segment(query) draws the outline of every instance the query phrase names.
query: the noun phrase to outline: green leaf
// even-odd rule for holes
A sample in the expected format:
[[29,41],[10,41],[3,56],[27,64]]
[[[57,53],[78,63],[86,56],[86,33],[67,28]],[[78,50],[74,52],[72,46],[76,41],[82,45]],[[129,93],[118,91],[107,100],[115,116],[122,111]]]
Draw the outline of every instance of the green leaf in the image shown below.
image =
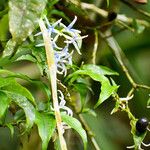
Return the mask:
[[11,39],[6,43],[6,45],[4,51],[3,50],[3,55],[2,56],[4,57],[0,58],[3,60],[0,60],[0,64],[1,66],[8,63],[11,63],[10,55],[12,55],[15,49],[16,51],[17,47],[16,42],[17,44],[17,42]]
[[33,105],[29,102],[27,98],[19,94],[14,93],[9,91],[1,90],[2,91],[9,97],[7,98],[9,98],[13,101],[24,110],[26,117],[26,126],[27,130],[31,128],[33,126],[35,118],[35,109]]
[[35,104],[35,102],[34,98],[30,92],[24,87],[22,86],[14,80],[15,81],[11,82],[12,83],[7,86],[3,87],[3,90],[13,92],[11,93],[15,93],[23,96],[27,98],[34,104]]
[[77,83],[75,84],[74,85],[74,86],[77,92],[78,91],[79,92],[82,105],[82,107],[84,107],[87,93],[88,92],[88,88],[87,85],[86,85],[82,83]]
[[[8,80],[13,80],[10,78],[14,77],[15,78],[19,78],[27,81],[33,84],[35,84],[44,91],[47,96],[48,100],[50,98],[51,94],[49,89],[47,85],[44,83],[38,80],[32,79],[27,76],[23,74],[17,73],[12,72],[8,70],[0,69],[0,76],[6,77],[8,78],[3,79],[7,82],[5,82],[7,85]],[[1,86],[1,81],[0,84]]]
[[49,7],[51,7],[55,5],[55,4],[59,2],[59,0],[50,0],[50,2],[48,4]]
[[78,132],[82,139],[83,140],[84,148],[85,150],[87,147],[87,136],[86,132],[83,128],[81,124],[77,119],[72,117],[65,114],[60,115],[62,116],[62,120],[68,125],[76,131]]
[[14,131],[14,127],[11,123],[7,123],[6,125],[10,130],[11,136],[13,139]]
[[7,14],[5,15],[4,15],[2,19],[0,21],[0,30],[1,28],[0,33],[0,41],[2,41],[3,42],[8,40],[8,34],[9,30],[8,23],[8,14]]
[[39,20],[40,16],[44,9],[46,4],[46,0],[18,0],[10,0],[9,3],[9,23],[10,31],[12,35],[12,39],[18,43],[18,44],[25,40],[32,32],[35,28],[35,27],[38,23],[38,18]]
[[22,56],[16,59],[16,61],[18,61],[27,60],[32,62],[36,62],[36,60],[32,55],[28,54],[24,55],[22,55]]
[[86,64],[88,65],[83,65],[81,69],[88,71],[92,72],[91,73],[103,75],[118,75],[118,73],[105,66],[99,66],[91,64]]
[[9,105],[10,101],[5,93],[4,93],[0,91],[0,124],[2,124],[4,120],[4,116]]
[[70,20],[63,11],[59,11],[59,10],[54,9],[50,12],[52,16],[53,15],[57,15],[60,16],[60,17],[65,19],[66,21],[71,22]]
[[7,79],[0,77],[0,88],[5,87],[3,86],[7,86],[13,83],[14,81],[14,79],[10,78],[5,78]]
[[97,107],[108,98],[114,93],[112,92],[115,92],[118,87],[119,86],[113,85],[111,85],[110,82],[107,77],[103,76],[106,75],[117,75],[119,74],[115,72],[108,68],[103,66],[89,65],[83,65],[81,69],[76,71],[68,76],[66,79],[67,81],[69,78],[71,83],[75,81],[79,76],[80,75],[87,75],[91,77],[92,79],[101,83],[101,87],[100,90],[101,90],[98,101],[95,106],[95,108]]
[[56,121],[53,115],[51,115],[46,113],[42,113],[36,112],[36,117],[35,122],[38,128],[39,134],[41,138],[42,142],[42,150],[47,150],[47,147],[51,137],[52,137],[54,131],[56,126]]
[[117,88],[118,90],[118,86],[114,86],[110,85],[109,81],[106,77],[105,80],[104,79],[101,83],[101,90],[98,101],[97,102],[94,107],[95,109],[97,107],[102,103],[113,94],[116,90]]

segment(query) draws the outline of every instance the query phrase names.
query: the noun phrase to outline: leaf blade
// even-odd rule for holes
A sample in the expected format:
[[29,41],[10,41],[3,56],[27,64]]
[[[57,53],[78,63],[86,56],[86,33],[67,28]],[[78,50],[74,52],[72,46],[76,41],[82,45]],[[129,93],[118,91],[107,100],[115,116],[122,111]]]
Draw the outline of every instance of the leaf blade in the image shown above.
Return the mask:
[[19,0],[21,1],[15,0],[10,0],[9,3],[9,9],[10,7],[9,14],[9,21],[10,31],[12,35],[13,40],[19,43],[23,41],[27,38],[27,36],[31,34],[37,24],[37,20],[39,19],[40,15],[44,9],[46,4],[46,0],[41,1],[37,0]]
[[85,130],[83,129],[81,124],[77,119],[67,115],[65,114],[60,115],[62,116],[62,120],[72,128],[76,131],[78,132],[82,139],[84,145],[84,149],[88,148],[87,147],[87,135]]
[[35,123],[37,125],[40,137],[41,137],[42,143],[42,150],[47,150],[47,147],[50,139],[55,129],[56,125],[56,121],[53,115],[48,115],[50,114],[36,112],[36,116]]

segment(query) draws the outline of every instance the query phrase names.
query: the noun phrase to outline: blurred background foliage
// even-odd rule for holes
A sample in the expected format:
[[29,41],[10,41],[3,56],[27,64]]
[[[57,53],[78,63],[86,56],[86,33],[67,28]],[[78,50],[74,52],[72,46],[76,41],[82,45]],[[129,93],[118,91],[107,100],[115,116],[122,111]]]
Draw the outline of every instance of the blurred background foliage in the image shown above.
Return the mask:
[[[106,29],[111,28],[112,32],[112,36],[116,39],[121,47],[130,63],[129,66],[130,66],[129,70],[135,81],[142,84],[150,85],[150,29],[146,28],[143,32],[139,34],[131,31],[126,28],[122,30],[112,22],[110,26],[102,26],[109,21],[107,18],[103,18],[91,11],[81,10],[78,6],[79,1],[73,0],[47,0],[47,6],[46,6],[48,17],[52,20],[56,20],[63,17],[63,23],[67,23],[73,19],[75,15],[79,17],[75,26],[76,28],[81,30],[83,35],[88,34],[88,38],[83,40],[82,52],[82,56],[74,55],[74,62],[80,66],[82,62],[87,63],[91,63],[91,56],[95,42],[94,31],[96,26],[100,26],[100,30],[104,33]],[[95,109],[97,116],[95,117],[89,114],[84,114],[84,116],[96,136],[95,137],[102,150],[125,150],[126,146],[134,144],[130,131],[129,119],[124,112],[118,112],[110,116],[110,114],[115,104],[111,97]],[[125,75],[116,59],[102,38],[99,35],[98,46],[96,57],[96,65],[104,65],[119,73],[119,76],[115,77],[114,78],[117,84],[120,85],[118,92],[121,97],[125,97],[129,91],[131,85]],[[17,134],[17,128],[13,138],[10,137],[10,132],[8,128],[0,128],[0,150],[16,150],[20,149],[27,150],[40,149],[40,144],[41,144],[36,127],[34,127],[28,142],[27,137],[22,137]],[[130,17],[146,20],[148,22],[150,21],[150,17],[145,16],[128,6],[122,0],[111,0],[108,7],[106,0],[80,0],[84,2],[92,4],[109,12],[115,12],[119,14],[124,14]],[[134,98],[129,103],[129,107],[137,119],[144,116],[149,119],[149,111],[146,107],[149,91],[144,89],[139,89],[134,94]],[[8,6],[8,0],[0,0],[0,48],[1,56],[7,42],[11,37],[9,30],[9,23],[8,13],[10,8]],[[16,72],[20,72],[28,75],[32,78],[37,78],[40,74],[36,65],[28,61],[21,61],[13,63],[6,64],[5,68]],[[67,131],[66,136],[70,137],[67,141],[72,150],[79,150],[83,148],[77,134],[69,134],[73,131]],[[91,95],[88,106],[92,108],[96,102],[99,94],[97,87],[99,86],[97,82],[92,82],[92,88],[95,95]],[[25,82],[21,81],[24,86],[34,93],[34,97],[41,97],[41,92],[36,86],[32,85],[32,86]],[[129,2],[135,7],[150,13],[150,2],[144,5],[138,4],[133,1],[129,0]],[[144,141],[147,143],[150,141],[150,134],[149,132]],[[88,146],[88,150],[94,150],[89,141]],[[23,140],[23,148],[20,148],[20,139]],[[53,145],[50,141],[48,149],[52,149]]]

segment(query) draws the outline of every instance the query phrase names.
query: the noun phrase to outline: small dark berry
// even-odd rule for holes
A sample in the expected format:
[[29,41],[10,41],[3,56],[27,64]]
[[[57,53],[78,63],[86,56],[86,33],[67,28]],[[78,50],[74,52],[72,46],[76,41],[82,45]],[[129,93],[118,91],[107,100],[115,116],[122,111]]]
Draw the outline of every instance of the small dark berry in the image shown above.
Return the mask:
[[136,130],[138,134],[140,134],[144,133],[147,129],[149,123],[147,118],[143,117],[144,118],[140,118],[136,123]]
[[117,15],[117,13],[112,11],[111,10],[108,14],[108,21],[112,21],[116,19]]

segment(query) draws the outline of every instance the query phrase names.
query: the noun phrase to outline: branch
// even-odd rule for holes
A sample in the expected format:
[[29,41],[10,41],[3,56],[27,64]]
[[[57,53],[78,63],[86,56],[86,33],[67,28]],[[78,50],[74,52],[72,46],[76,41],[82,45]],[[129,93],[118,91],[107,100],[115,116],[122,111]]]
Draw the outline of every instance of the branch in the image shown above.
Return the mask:
[[[123,55],[122,51],[116,40],[112,37],[108,37],[110,38],[104,39],[109,47],[110,47],[118,61],[121,67],[129,81],[134,88],[136,88],[136,86],[137,86],[129,72],[122,59],[123,58],[121,57],[126,58],[125,55]],[[103,38],[108,35],[106,34],[105,36],[104,34],[100,32],[100,34],[102,37]]]
[[[108,14],[109,14],[106,10],[102,9],[99,8],[92,4],[82,2],[81,4],[81,8],[84,9],[92,10],[93,11],[100,15],[100,16],[104,18],[108,18]],[[124,15],[120,14],[118,14],[116,20],[116,22],[120,22],[120,21],[124,23],[127,23],[128,25],[132,24],[133,20],[133,19]],[[138,19],[136,19],[137,23],[142,25],[146,27],[150,27],[150,23],[144,20]]]
[[63,136],[62,127],[61,123],[62,121],[61,117],[58,103],[57,90],[57,86],[56,79],[57,81],[56,74],[56,67],[54,57],[54,52],[52,46],[51,40],[49,36],[49,33],[48,33],[44,23],[43,20],[40,19],[39,22],[40,27],[43,37],[45,45],[46,56],[47,58],[47,62],[49,70],[50,84],[51,84],[52,92],[52,96],[54,109],[56,120],[57,127],[59,136],[60,144],[62,150],[67,150],[67,148],[65,140]]

